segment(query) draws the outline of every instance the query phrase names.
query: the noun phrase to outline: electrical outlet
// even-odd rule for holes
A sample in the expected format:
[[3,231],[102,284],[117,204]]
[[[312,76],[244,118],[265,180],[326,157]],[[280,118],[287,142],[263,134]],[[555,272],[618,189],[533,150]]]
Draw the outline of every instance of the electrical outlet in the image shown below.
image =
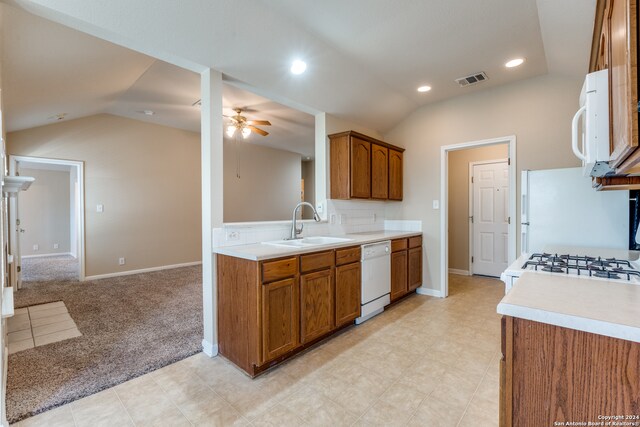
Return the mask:
[[125,259],[124,257],[120,257],[119,260],[119,265],[125,265]]
[[59,249],[59,245],[58,243],[54,243],[53,246],[54,249]]
[[39,246],[38,244],[34,244],[33,247],[33,251],[37,251],[39,250]]
[[104,205],[102,204],[98,204],[96,207],[96,212],[101,213],[105,212],[104,211]]
[[237,231],[228,231],[226,234],[226,241],[236,241],[240,239],[240,233]]
[[336,218],[337,218],[336,214],[331,214],[330,217],[330,223],[332,224],[336,224]]

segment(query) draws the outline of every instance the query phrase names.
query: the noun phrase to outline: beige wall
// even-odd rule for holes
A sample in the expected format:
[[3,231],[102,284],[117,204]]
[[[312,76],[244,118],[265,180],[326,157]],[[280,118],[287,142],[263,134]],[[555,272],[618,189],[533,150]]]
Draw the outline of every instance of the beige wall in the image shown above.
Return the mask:
[[[201,258],[200,135],[195,133],[105,114],[77,119],[8,134],[8,150],[10,154],[85,161],[85,215],[86,275],[90,276],[197,261]],[[126,257],[126,265],[118,266],[118,257]],[[104,213],[96,213],[97,204],[104,204]]]
[[440,199],[440,146],[511,135],[515,135],[517,139],[517,149],[518,195],[520,171],[524,169],[541,169],[578,166],[579,162],[573,155],[570,148],[570,125],[572,117],[578,107],[578,98],[583,79],[547,75],[455,98],[423,107],[415,112],[385,136],[388,142],[405,147],[404,200],[401,204],[388,206],[388,218],[423,220],[424,245],[424,287],[440,290],[440,211],[432,209],[432,200]]
[[[19,196],[19,203],[21,226],[25,231],[20,237],[21,246],[20,251],[22,256],[62,253],[70,253],[70,222],[71,218],[70,199],[70,173],[65,171],[41,170],[21,168],[19,173],[23,176],[30,176],[36,179],[27,192],[22,192]],[[38,245],[39,249],[37,251],[33,249],[33,245]],[[56,249],[53,247],[56,243],[60,246]]]
[[448,161],[449,209],[448,213],[449,223],[449,268],[467,271],[469,270],[469,181],[469,163],[478,161],[504,159],[508,158],[508,145],[502,144],[492,146],[454,151],[450,153]]
[[269,221],[290,219],[292,210],[300,201],[301,163],[301,155],[286,151],[243,142],[224,142],[224,222]]

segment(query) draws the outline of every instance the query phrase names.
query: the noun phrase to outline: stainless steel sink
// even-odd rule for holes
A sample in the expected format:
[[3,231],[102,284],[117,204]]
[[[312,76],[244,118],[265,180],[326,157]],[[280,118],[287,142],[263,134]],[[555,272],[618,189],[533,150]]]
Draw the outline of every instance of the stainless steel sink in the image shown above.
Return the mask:
[[354,239],[345,238],[322,236],[317,236],[313,237],[306,237],[301,239],[289,240],[282,240],[262,242],[264,244],[276,246],[289,247],[298,247],[300,248],[327,245],[351,241]]

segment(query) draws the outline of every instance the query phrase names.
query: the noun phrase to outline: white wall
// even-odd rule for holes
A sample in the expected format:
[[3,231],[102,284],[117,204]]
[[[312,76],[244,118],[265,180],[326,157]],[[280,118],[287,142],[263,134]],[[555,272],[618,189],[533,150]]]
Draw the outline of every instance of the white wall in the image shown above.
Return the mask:
[[[20,251],[22,256],[70,253],[70,220],[71,216],[70,209],[70,171],[61,171],[20,168],[20,175],[34,177],[35,179],[28,191],[19,193],[19,217],[21,222],[20,227],[26,231],[19,236],[21,246]],[[38,250],[34,250],[34,245],[38,245]],[[54,248],[54,244],[58,244],[58,248]]]
[[440,291],[440,211],[432,209],[432,201],[440,198],[440,146],[511,135],[516,135],[517,141],[518,195],[520,171],[524,169],[542,169],[579,166],[570,149],[570,125],[572,117],[578,107],[578,98],[583,79],[547,75],[474,93],[426,106],[418,110],[385,135],[386,141],[406,148],[404,160],[404,202],[396,205],[388,205],[387,216],[391,219],[417,219],[423,221],[424,249],[423,287]]
[[301,155],[287,151],[280,150],[249,143],[224,141],[224,222],[269,221],[290,219],[292,210],[300,201],[301,165]]

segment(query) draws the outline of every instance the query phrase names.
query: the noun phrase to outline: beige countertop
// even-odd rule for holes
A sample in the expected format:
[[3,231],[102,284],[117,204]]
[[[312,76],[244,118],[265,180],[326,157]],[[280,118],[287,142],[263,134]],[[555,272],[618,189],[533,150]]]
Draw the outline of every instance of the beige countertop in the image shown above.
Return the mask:
[[414,232],[386,230],[382,231],[362,233],[346,234],[332,237],[348,238],[350,241],[342,242],[331,244],[310,246],[306,248],[277,246],[261,243],[230,246],[221,246],[212,248],[214,253],[251,260],[258,261],[305,253],[315,252],[343,247],[357,246],[368,243],[422,235],[422,232]]
[[568,328],[631,341],[640,342],[640,285],[628,282],[533,272],[524,272],[498,305],[497,312],[501,314]]

